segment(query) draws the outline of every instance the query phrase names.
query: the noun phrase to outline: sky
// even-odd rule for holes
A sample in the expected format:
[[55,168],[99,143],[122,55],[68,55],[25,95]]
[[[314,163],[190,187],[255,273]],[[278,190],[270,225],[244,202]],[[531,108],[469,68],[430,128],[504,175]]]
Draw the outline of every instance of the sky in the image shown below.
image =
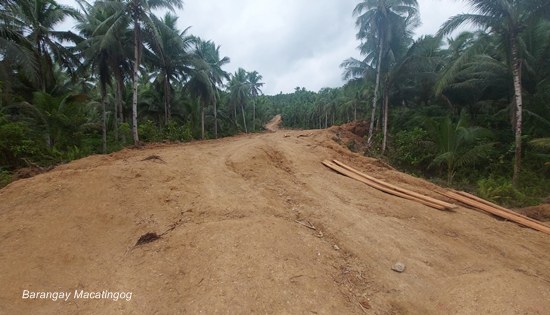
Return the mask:
[[[220,46],[221,57],[227,56],[232,60],[223,70],[233,73],[240,67],[248,71],[258,71],[264,82],[263,93],[270,95],[291,92],[297,87],[304,87],[309,90],[317,91],[325,87],[338,87],[344,84],[339,66],[342,61],[350,57],[360,58],[357,48],[359,42],[356,38],[355,19],[352,14],[354,8],[360,0],[184,0],[184,8],[176,10],[179,29],[184,29],[191,26],[190,33],[206,40],[211,40]],[[468,11],[468,7],[461,1],[455,0],[418,0],[422,25],[415,30],[416,37],[427,34],[434,34],[443,23],[451,16]],[[58,0],[58,2],[76,7],[74,0]],[[70,28],[69,21],[62,28]]]

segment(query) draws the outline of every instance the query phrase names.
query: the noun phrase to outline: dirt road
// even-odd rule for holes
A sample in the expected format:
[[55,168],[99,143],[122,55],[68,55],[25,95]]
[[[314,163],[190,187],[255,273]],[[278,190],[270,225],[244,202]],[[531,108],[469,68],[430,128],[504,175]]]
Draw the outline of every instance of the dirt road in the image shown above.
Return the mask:
[[[432,184],[386,168],[375,161],[352,153],[332,140],[335,135],[329,131],[285,131],[184,144],[150,146],[140,150],[126,150],[106,156],[93,156],[73,162],[36,177],[15,182],[0,191],[0,314],[46,313],[69,314],[103,313],[148,314],[265,314],[546,314],[550,308],[550,236],[461,207],[455,212],[443,212],[385,194],[329,170],[319,163],[326,158],[336,158],[374,176],[432,196]],[[31,300],[22,298],[22,291],[113,291],[132,292],[131,301],[106,299]],[[134,245],[146,232],[161,235],[160,239],[138,246]],[[405,263],[407,269],[401,274],[390,269],[397,262]]]

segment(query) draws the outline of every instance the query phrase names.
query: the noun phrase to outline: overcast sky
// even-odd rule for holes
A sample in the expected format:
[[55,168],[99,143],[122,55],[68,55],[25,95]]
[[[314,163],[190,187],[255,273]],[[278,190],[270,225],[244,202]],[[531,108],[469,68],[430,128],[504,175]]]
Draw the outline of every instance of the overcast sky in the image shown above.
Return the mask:
[[[315,92],[324,87],[336,87],[342,85],[340,63],[345,59],[351,57],[359,57],[357,47],[359,43],[355,38],[355,20],[351,12],[360,0],[184,0],[184,8],[175,12],[179,17],[178,25],[181,30],[191,25],[190,33],[215,42],[220,48],[221,56],[229,56],[231,61],[224,70],[232,72],[241,67],[248,71],[257,71],[263,76],[264,94],[276,94],[280,92],[292,92],[295,87],[304,87]],[[419,0],[422,24],[416,31],[417,36],[435,33],[442,23],[450,16],[467,11],[467,7],[459,0]],[[73,0],[58,0],[59,2],[75,6]]]

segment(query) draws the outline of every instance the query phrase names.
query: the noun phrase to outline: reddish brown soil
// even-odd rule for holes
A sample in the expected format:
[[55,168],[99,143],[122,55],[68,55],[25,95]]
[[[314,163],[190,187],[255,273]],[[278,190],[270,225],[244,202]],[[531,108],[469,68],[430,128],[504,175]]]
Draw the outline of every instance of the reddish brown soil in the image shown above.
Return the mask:
[[271,121],[270,121],[265,125],[265,129],[272,132],[279,130],[280,126],[282,123],[282,116],[280,115],[275,115]]
[[[330,131],[287,131],[176,145],[154,145],[138,150],[126,150],[106,156],[93,156],[73,162],[32,178],[16,181],[0,191],[0,314],[177,314],[249,314],[253,313],[326,314],[547,314],[550,309],[550,236],[462,207],[455,212],[443,212],[388,195],[333,172],[319,163],[325,158],[336,158],[374,176],[432,196],[435,186],[425,181],[389,169],[377,161],[354,154],[333,140],[335,133]],[[38,291],[117,290],[134,292],[131,301],[89,300],[50,301],[21,299],[23,289]],[[407,265],[404,274],[390,269],[397,261]]]
[[550,222],[550,204],[544,204],[536,206],[530,207],[514,210],[520,213],[535,219],[545,222]]
[[369,125],[367,121],[355,121],[343,125],[337,126],[332,126],[329,130],[333,135],[332,140],[346,147],[354,152],[358,152],[361,153],[366,151],[367,147],[366,135],[368,134]]

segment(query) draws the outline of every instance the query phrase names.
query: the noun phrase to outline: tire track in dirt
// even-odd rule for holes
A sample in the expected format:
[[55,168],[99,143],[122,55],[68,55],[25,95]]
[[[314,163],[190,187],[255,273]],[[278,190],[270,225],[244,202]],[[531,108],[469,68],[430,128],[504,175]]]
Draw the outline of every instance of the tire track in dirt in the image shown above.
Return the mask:
[[[419,313],[537,313],[550,308],[550,240],[536,232],[463,208],[452,214],[440,212],[408,201],[394,198],[330,171],[319,163],[324,159],[337,158],[377,177],[429,194],[435,185],[389,169],[371,159],[353,153],[336,143],[332,131],[286,131],[175,145],[154,145],[138,150],[124,150],[105,157],[95,156],[73,162],[41,175],[13,183],[0,191],[0,283],[9,284],[0,293],[0,303],[5,313],[121,313],[273,313],[364,314]],[[23,288],[50,289],[128,290],[134,293],[132,302],[88,301],[65,304],[42,301],[22,301],[19,294]],[[136,241],[147,232],[165,233],[158,240],[135,247]],[[392,271],[391,265],[402,260],[408,267],[402,275]]]

